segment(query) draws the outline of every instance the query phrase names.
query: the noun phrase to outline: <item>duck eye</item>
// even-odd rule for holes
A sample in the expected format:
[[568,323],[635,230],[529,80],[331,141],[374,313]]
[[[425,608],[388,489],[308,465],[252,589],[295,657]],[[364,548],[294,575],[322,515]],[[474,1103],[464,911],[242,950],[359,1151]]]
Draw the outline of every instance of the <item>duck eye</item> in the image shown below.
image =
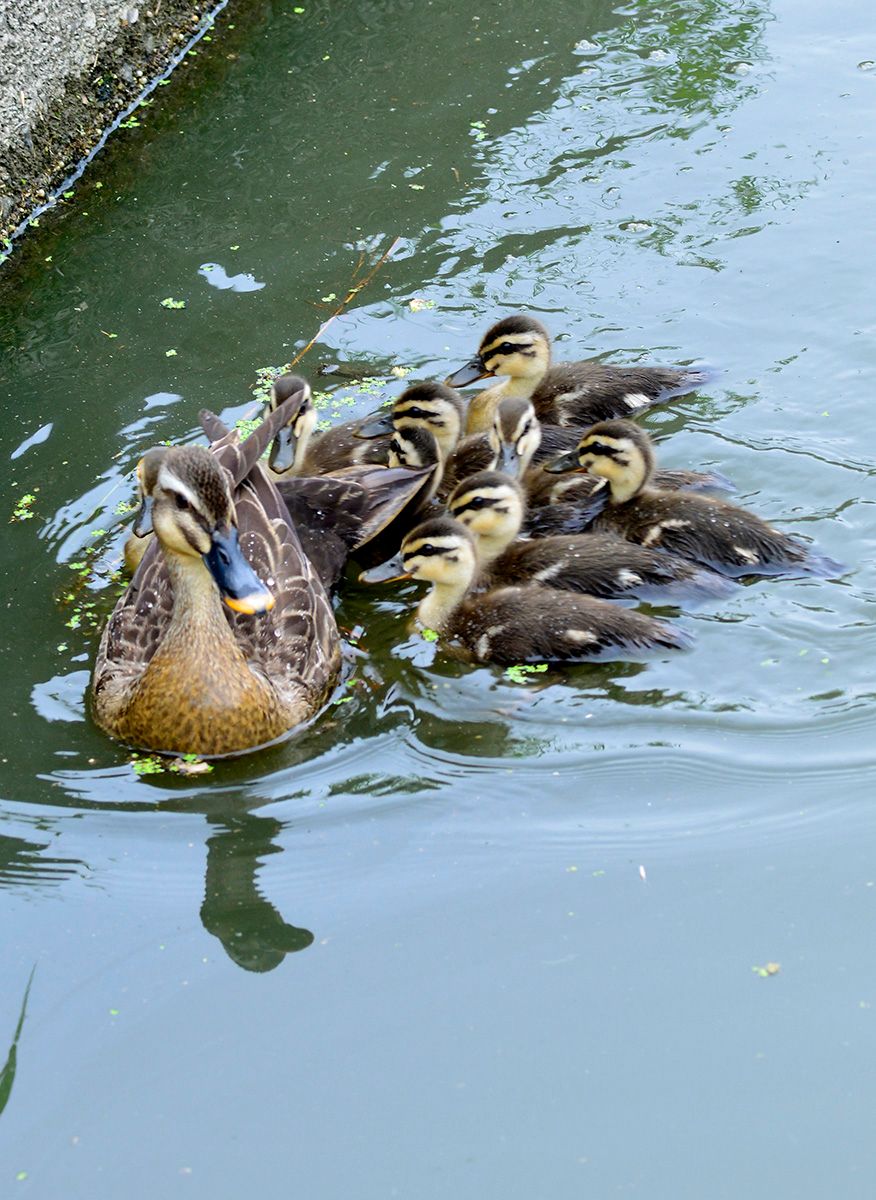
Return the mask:
[[180,511],[188,511],[191,507],[189,502],[186,497],[179,493],[175,493],[175,500],[176,508]]

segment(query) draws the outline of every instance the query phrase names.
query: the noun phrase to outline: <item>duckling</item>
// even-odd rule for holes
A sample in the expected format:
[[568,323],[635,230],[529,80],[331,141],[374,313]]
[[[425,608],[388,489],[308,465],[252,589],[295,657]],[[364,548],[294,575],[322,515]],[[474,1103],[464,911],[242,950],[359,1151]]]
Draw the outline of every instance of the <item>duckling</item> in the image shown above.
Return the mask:
[[[464,408],[460,397],[442,384],[417,384],[400,396],[390,409],[377,413],[360,427],[359,436],[365,438],[383,436],[389,431],[401,432],[414,428],[429,429],[435,436],[441,463],[441,473],[436,482],[436,492],[444,499],[460,479],[496,464],[500,456],[514,472],[525,470],[540,441],[537,422],[530,402],[510,398],[497,405],[490,431],[461,438]],[[573,433],[569,442],[565,436],[569,431],[562,431],[563,439],[551,442],[550,458],[578,443]],[[430,451],[422,444],[417,448],[409,445],[404,456],[409,462],[425,453],[431,463]],[[534,431],[533,438],[527,439],[530,429]],[[436,399],[442,402],[436,409]]]
[[680,598],[694,600],[725,596],[734,589],[729,580],[676,555],[635,545],[612,533],[546,537],[533,540],[517,540],[524,522],[525,500],[523,490],[517,482],[498,472],[483,472],[460,483],[448,500],[448,512],[468,528],[474,537],[481,574],[479,582],[493,585],[532,582],[551,588],[579,592],[605,598],[633,596],[643,599]]
[[150,548],[103,631],[93,674],[93,706],[96,722],[112,736],[132,745],[168,752],[222,755],[263,745],[315,714],[327,698],[340,670],[340,642],[332,608],[322,584],[303,553],[282,501],[258,460],[275,431],[293,415],[283,405],[242,445],[235,433],[209,450],[199,446],[159,447],[140,460],[139,477],[146,504],[139,520],[152,523],[159,542]]
[[393,431],[390,439],[388,453],[388,465],[392,468],[403,468],[411,471],[430,472],[429,481],[419,496],[419,509],[425,508],[434,497],[442,482],[444,467],[438,443],[428,426],[404,425]]
[[428,428],[435,437],[443,460],[447,459],[458,444],[463,430],[465,406],[458,393],[442,384],[433,382],[424,382],[410,386],[395,399],[391,406],[373,413],[358,425],[357,436],[362,439],[389,438],[394,430],[415,426]]
[[683,631],[634,611],[595,598],[530,585],[495,588],[485,593],[471,594],[479,568],[472,534],[459,522],[446,516],[428,519],[405,537],[399,554],[381,566],[362,573],[360,581],[370,583],[399,578],[413,578],[433,583],[431,591],[418,605],[417,618],[421,625],[457,639],[477,661],[508,663],[536,660],[580,660],[599,656],[620,657],[660,648],[673,649],[686,647],[691,641]]
[[806,545],[777,530],[753,514],[714,497],[661,490],[652,485],[655,464],[652,444],[647,434],[630,421],[619,420],[597,423],[584,434],[577,449],[555,461],[549,469],[556,471],[584,471],[608,481],[609,501],[591,525],[594,531],[612,532],[643,546],[665,549],[729,575],[764,574],[834,574],[841,569],[837,563],[811,553]]
[[[482,469],[498,469],[520,480],[527,499],[527,533],[535,535],[584,532],[608,498],[598,493],[606,484],[585,476],[559,478],[545,470],[545,463],[553,459],[560,451],[574,449],[581,437],[572,429],[539,423],[531,400],[504,396],[496,405],[490,432],[485,435],[468,435],[456,450],[462,468],[445,475],[445,495],[459,481]],[[680,488],[694,490],[734,486],[724,475],[683,470],[659,471],[659,485],[669,489]],[[467,444],[484,444],[480,455],[468,454],[467,462],[459,451]]]
[[271,413],[304,386],[305,398],[288,425],[280,429],[271,446],[268,464],[275,481],[285,476],[314,476],[326,474],[356,464],[382,464],[386,462],[387,438],[365,444],[355,435],[360,421],[344,422],[315,435],[318,416],[309,386],[301,377],[288,373],[277,378],[271,386],[268,409]]
[[529,316],[519,315],[503,319],[492,326],[482,340],[475,358],[451,375],[446,382],[460,388],[487,376],[508,375],[507,382],[487,388],[473,399],[468,409],[467,432],[472,433],[488,430],[495,404],[503,395],[531,398],[540,420],[566,426],[585,426],[604,419],[629,415],[675,395],[686,394],[706,383],[706,373],[686,368],[620,367],[591,360],[551,365],[551,338],[542,323]]

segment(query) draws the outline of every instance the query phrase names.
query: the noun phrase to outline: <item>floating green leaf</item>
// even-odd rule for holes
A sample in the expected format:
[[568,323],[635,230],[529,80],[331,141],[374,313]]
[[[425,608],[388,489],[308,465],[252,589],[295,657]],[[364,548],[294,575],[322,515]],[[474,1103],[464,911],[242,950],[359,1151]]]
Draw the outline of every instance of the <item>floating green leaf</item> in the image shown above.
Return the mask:
[[529,682],[529,677],[534,674],[544,673],[549,669],[546,663],[540,664],[515,664],[508,667],[504,673],[506,678],[512,682],[522,684]]

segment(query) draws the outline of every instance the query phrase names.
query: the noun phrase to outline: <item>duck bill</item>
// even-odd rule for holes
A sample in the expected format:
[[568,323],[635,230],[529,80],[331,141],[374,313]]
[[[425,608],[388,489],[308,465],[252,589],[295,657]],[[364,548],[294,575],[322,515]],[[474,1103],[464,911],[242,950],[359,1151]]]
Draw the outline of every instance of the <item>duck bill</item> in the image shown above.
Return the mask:
[[401,553],[400,552],[383,563],[360,573],[359,582],[368,584],[379,583],[411,578],[411,572],[406,570]]
[[145,537],[153,531],[152,510],[153,504],[153,500],[151,496],[143,495],[132,527],[132,531],[136,537],[141,538]]
[[519,474],[520,460],[520,456],[516,446],[505,443],[502,443],[497,464],[497,469],[501,472],[515,477]]
[[375,412],[366,417],[355,431],[355,437],[363,439],[371,439],[393,432],[392,410],[388,409]]
[[211,549],[203,557],[225,603],[235,612],[251,615],[263,613],[274,607],[274,596],[261,582],[245,558],[239,545],[237,529],[233,526],[213,531]]
[[269,467],[276,474],[283,474],[289,471],[294,465],[298,441],[298,437],[288,424],[279,430],[272,443],[269,455]]
[[582,467],[579,461],[577,449],[568,452],[545,464],[543,468],[546,472],[557,474],[568,473],[574,471],[585,472],[586,468]]
[[488,370],[482,358],[478,355],[444,380],[446,385],[454,387],[464,387],[483,378],[491,376],[495,373]]

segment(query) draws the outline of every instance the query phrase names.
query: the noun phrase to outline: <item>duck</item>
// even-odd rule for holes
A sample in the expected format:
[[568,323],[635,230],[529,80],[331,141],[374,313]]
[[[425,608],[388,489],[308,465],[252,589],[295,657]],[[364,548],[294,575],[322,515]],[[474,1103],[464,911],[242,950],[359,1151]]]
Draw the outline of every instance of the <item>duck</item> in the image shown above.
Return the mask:
[[700,600],[727,596],[735,586],[726,578],[678,556],[636,545],[613,533],[591,533],[520,540],[525,514],[525,495],[520,483],[499,472],[485,471],[460,483],[448,499],[447,511],[473,534],[480,569],[479,584],[490,586],[531,582],[550,588],[586,593],[601,598],[634,597],[647,600],[673,598]]
[[432,588],[417,606],[418,624],[459,642],[475,661],[509,664],[531,661],[577,661],[599,657],[627,657],[654,650],[687,648],[691,640],[685,631],[635,611],[590,596],[557,591],[531,584],[491,588],[484,592],[473,591],[479,569],[474,537],[464,525],[449,516],[429,518],[404,537],[399,554],[381,565],[363,572],[359,577],[363,584],[411,578],[432,583]]
[[92,708],[96,722],[109,735],[129,745],[154,751],[218,756],[242,752],[270,742],[313,717],[325,703],[337,681],[341,665],[340,639],[329,596],[303,550],[284,504],[259,459],[278,429],[290,419],[302,392],[286,401],[243,443],[235,430],[214,446],[160,446],[147,453],[138,464],[138,476],[143,502],[136,522],[157,534],[103,630],[92,676]]
[[[443,384],[429,383],[416,385],[401,395],[391,407],[374,414],[360,426],[359,437],[369,438],[399,435],[411,429],[425,429],[435,437],[440,463],[440,472],[436,472],[435,491],[444,499],[459,480],[475,472],[495,465],[501,458],[507,468],[519,473],[527,468],[543,437],[530,402],[509,398],[497,404],[489,431],[463,437],[464,407],[461,397]],[[423,439],[405,445],[402,455],[408,465],[425,457],[432,464],[431,449]],[[577,442],[575,435],[560,429],[560,440],[550,439],[546,456],[551,458]]]
[[438,442],[431,431],[427,426],[410,425],[394,429],[390,439],[388,450],[388,467],[420,472],[430,472],[429,482],[423,489],[419,498],[419,508],[426,508],[432,500],[441,486],[444,473],[444,466]]
[[842,570],[840,564],[814,553],[806,544],[778,530],[754,514],[717,497],[669,491],[654,486],[655,458],[652,442],[644,430],[628,420],[598,422],[584,434],[576,450],[555,460],[547,469],[555,472],[584,471],[608,482],[607,502],[590,526],[595,532],[612,532],[642,546],[668,551],[730,576],[757,574],[835,574]]
[[508,379],[479,393],[469,404],[466,430],[469,434],[488,430],[495,405],[501,397],[514,396],[532,399],[539,420],[563,426],[583,427],[605,419],[628,416],[660,401],[695,390],[709,380],[706,372],[684,367],[625,367],[589,360],[551,365],[551,338],[545,326],[532,316],[521,314],[505,318],[492,325],[483,337],[475,357],[445,379],[449,386],[460,388],[486,377],[505,375]]

